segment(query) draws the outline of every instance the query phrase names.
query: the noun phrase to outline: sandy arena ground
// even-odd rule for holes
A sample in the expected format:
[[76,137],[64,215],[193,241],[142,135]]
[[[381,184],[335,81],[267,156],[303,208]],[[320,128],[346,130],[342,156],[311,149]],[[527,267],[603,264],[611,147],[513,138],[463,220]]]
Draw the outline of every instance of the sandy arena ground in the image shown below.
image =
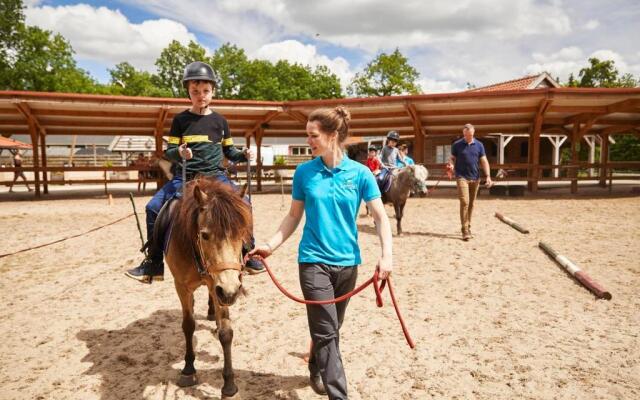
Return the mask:
[[[376,310],[371,289],[351,301],[342,331],[341,347],[352,399],[639,399],[640,391],[640,197],[495,199],[482,195],[472,225],[476,238],[469,242],[460,241],[457,200],[449,195],[410,200],[405,210],[404,237],[394,237],[395,284],[401,308],[418,348],[407,347],[390,302]],[[220,398],[222,357],[220,344],[212,332],[215,323],[206,321],[206,295],[203,288],[196,293],[196,362],[200,385],[185,389],[175,386],[183,362],[184,342],[181,329],[181,312],[169,273],[164,281],[147,287],[125,277],[122,272],[140,262],[139,237],[133,217],[115,225],[69,241],[0,259],[0,399],[216,399]],[[244,278],[250,294],[231,308],[235,329],[233,363],[243,399],[318,399],[308,385],[306,367],[302,358],[309,345],[305,308],[283,297],[265,274]],[[130,200],[119,196],[111,207],[103,198],[32,201],[8,201],[0,203],[0,254],[61,238],[113,221],[131,212]],[[597,300],[536,247],[539,240],[547,241],[581,267],[613,294],[612,301]],[[268,238],[285,213],[280,195],[254,195],[257,240]],[[269,260],[285,286],[298,293],[296,251],[302,228]],[[371,219],[358,218],[364,264],[360,269],[359,283],[370,277],[379,247]],[[527,226],[532,233],[524,236],[492,216],[497,210]],[[136,202],[141,213],[149,197],[139,197]]]

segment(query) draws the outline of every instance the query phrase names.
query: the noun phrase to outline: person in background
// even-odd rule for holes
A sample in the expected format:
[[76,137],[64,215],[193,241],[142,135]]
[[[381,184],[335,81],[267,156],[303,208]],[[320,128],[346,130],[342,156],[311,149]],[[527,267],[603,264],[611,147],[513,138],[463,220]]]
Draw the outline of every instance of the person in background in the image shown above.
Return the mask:
[[492,187],[492,181],[490,175],[490,166],[488,162],[483,144],[474,138],[475,130],[473,124],[466,124],[463,128],[463,137],[452,144],[451,149],[451,156],[446,169],[455,175],[460,205],[460,216],[462,236],[463,240],[467,241],[473,238],[471,231],[471,218],[480,183],[479,168],[480,163],[486,176],[486,187]]
[[9,192],[13,192],[13,187],[19,177],[23,179],[28,190],[30,193],[32,190],[28,183],[28,181],[22,169],[22,158],[19,151],[16,150],[13,159],[13,165],[16,169],[14,173],[14,178],[9,188]]
[[399,168],[411,165],[415,165],[415,163],[413,159],[408,155],[408,145],[406,144],[401,144],[399,147],[399,151],[402,158],[402,161],[397,160],[397,165]]
[[379,159],[377,154],[377,150],[375,146],[370,146],[368,150],[368,157],[366,161],[366,165],[371,171],[374,175],[378,175],[380,173],[382,165]]
[[386,143],[381,152],[381,162],[384,167],[391,170],[397,168],[398,159],[402,163],[402,159],[399,151],[397,147],[400,138],[398,133],[395,131],[389,131],[386,138],[387,138]]

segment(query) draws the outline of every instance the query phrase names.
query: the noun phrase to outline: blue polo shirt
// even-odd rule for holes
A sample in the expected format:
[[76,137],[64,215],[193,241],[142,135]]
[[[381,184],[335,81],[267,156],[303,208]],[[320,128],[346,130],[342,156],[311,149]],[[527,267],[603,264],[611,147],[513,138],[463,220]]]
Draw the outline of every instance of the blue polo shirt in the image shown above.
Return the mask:
[[480,158],[486,155],[484,147],[482,143],[474,138],[471,143],[467,143],[463,137],[453,143],[451,147],[451,153],[455,158],[456,156],[455,167],[456,178],[464,178],[468,180],[477,180],[480,178],[479,173],[479,164]]
[[294,173],[292,195],[294,200],[303,201],[306,217],[302,239],[299,245],[298,263],[321,263],[340,266],[352,266],[361,264],[360,251],[357,240],[358,239],[356,219],[362,200],[366,202],[382,197],[373,175],[367,167],[350,159],[345,154],[340,164],[330,170],[319,157],[299,165]]

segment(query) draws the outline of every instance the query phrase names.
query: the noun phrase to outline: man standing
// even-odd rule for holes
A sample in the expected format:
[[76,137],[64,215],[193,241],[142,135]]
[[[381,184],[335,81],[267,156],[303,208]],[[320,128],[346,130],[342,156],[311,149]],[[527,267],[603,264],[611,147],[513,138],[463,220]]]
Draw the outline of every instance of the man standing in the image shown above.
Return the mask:
[[466,124],[463,128],[463,137],[452,144],[451,149],[451,156],[447,168],[455,174],[460,205],[460,212],[461,228],[463,240],[467,241],[473,237],[470,230],[470,225],[474,203],[478,192],[480,181],[478,164],[480,164],[486,176],[486,187],[492,186],[492,181],[490,175],[490,167],[488,162],[483,144],[479,141],[474,139],[474,134],[475,130],[473,124]]

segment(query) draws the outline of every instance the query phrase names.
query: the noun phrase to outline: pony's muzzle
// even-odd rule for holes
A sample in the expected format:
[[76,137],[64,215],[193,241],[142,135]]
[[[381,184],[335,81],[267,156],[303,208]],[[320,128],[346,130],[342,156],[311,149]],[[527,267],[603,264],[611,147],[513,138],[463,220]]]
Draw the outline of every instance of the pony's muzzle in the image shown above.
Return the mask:
[[221,305],[230,305],[234,304],[238,296],[242,291],[242,283],[240,277],[240,273],[236,270],[226,270],[219,273],[214,290],[216,296]]

